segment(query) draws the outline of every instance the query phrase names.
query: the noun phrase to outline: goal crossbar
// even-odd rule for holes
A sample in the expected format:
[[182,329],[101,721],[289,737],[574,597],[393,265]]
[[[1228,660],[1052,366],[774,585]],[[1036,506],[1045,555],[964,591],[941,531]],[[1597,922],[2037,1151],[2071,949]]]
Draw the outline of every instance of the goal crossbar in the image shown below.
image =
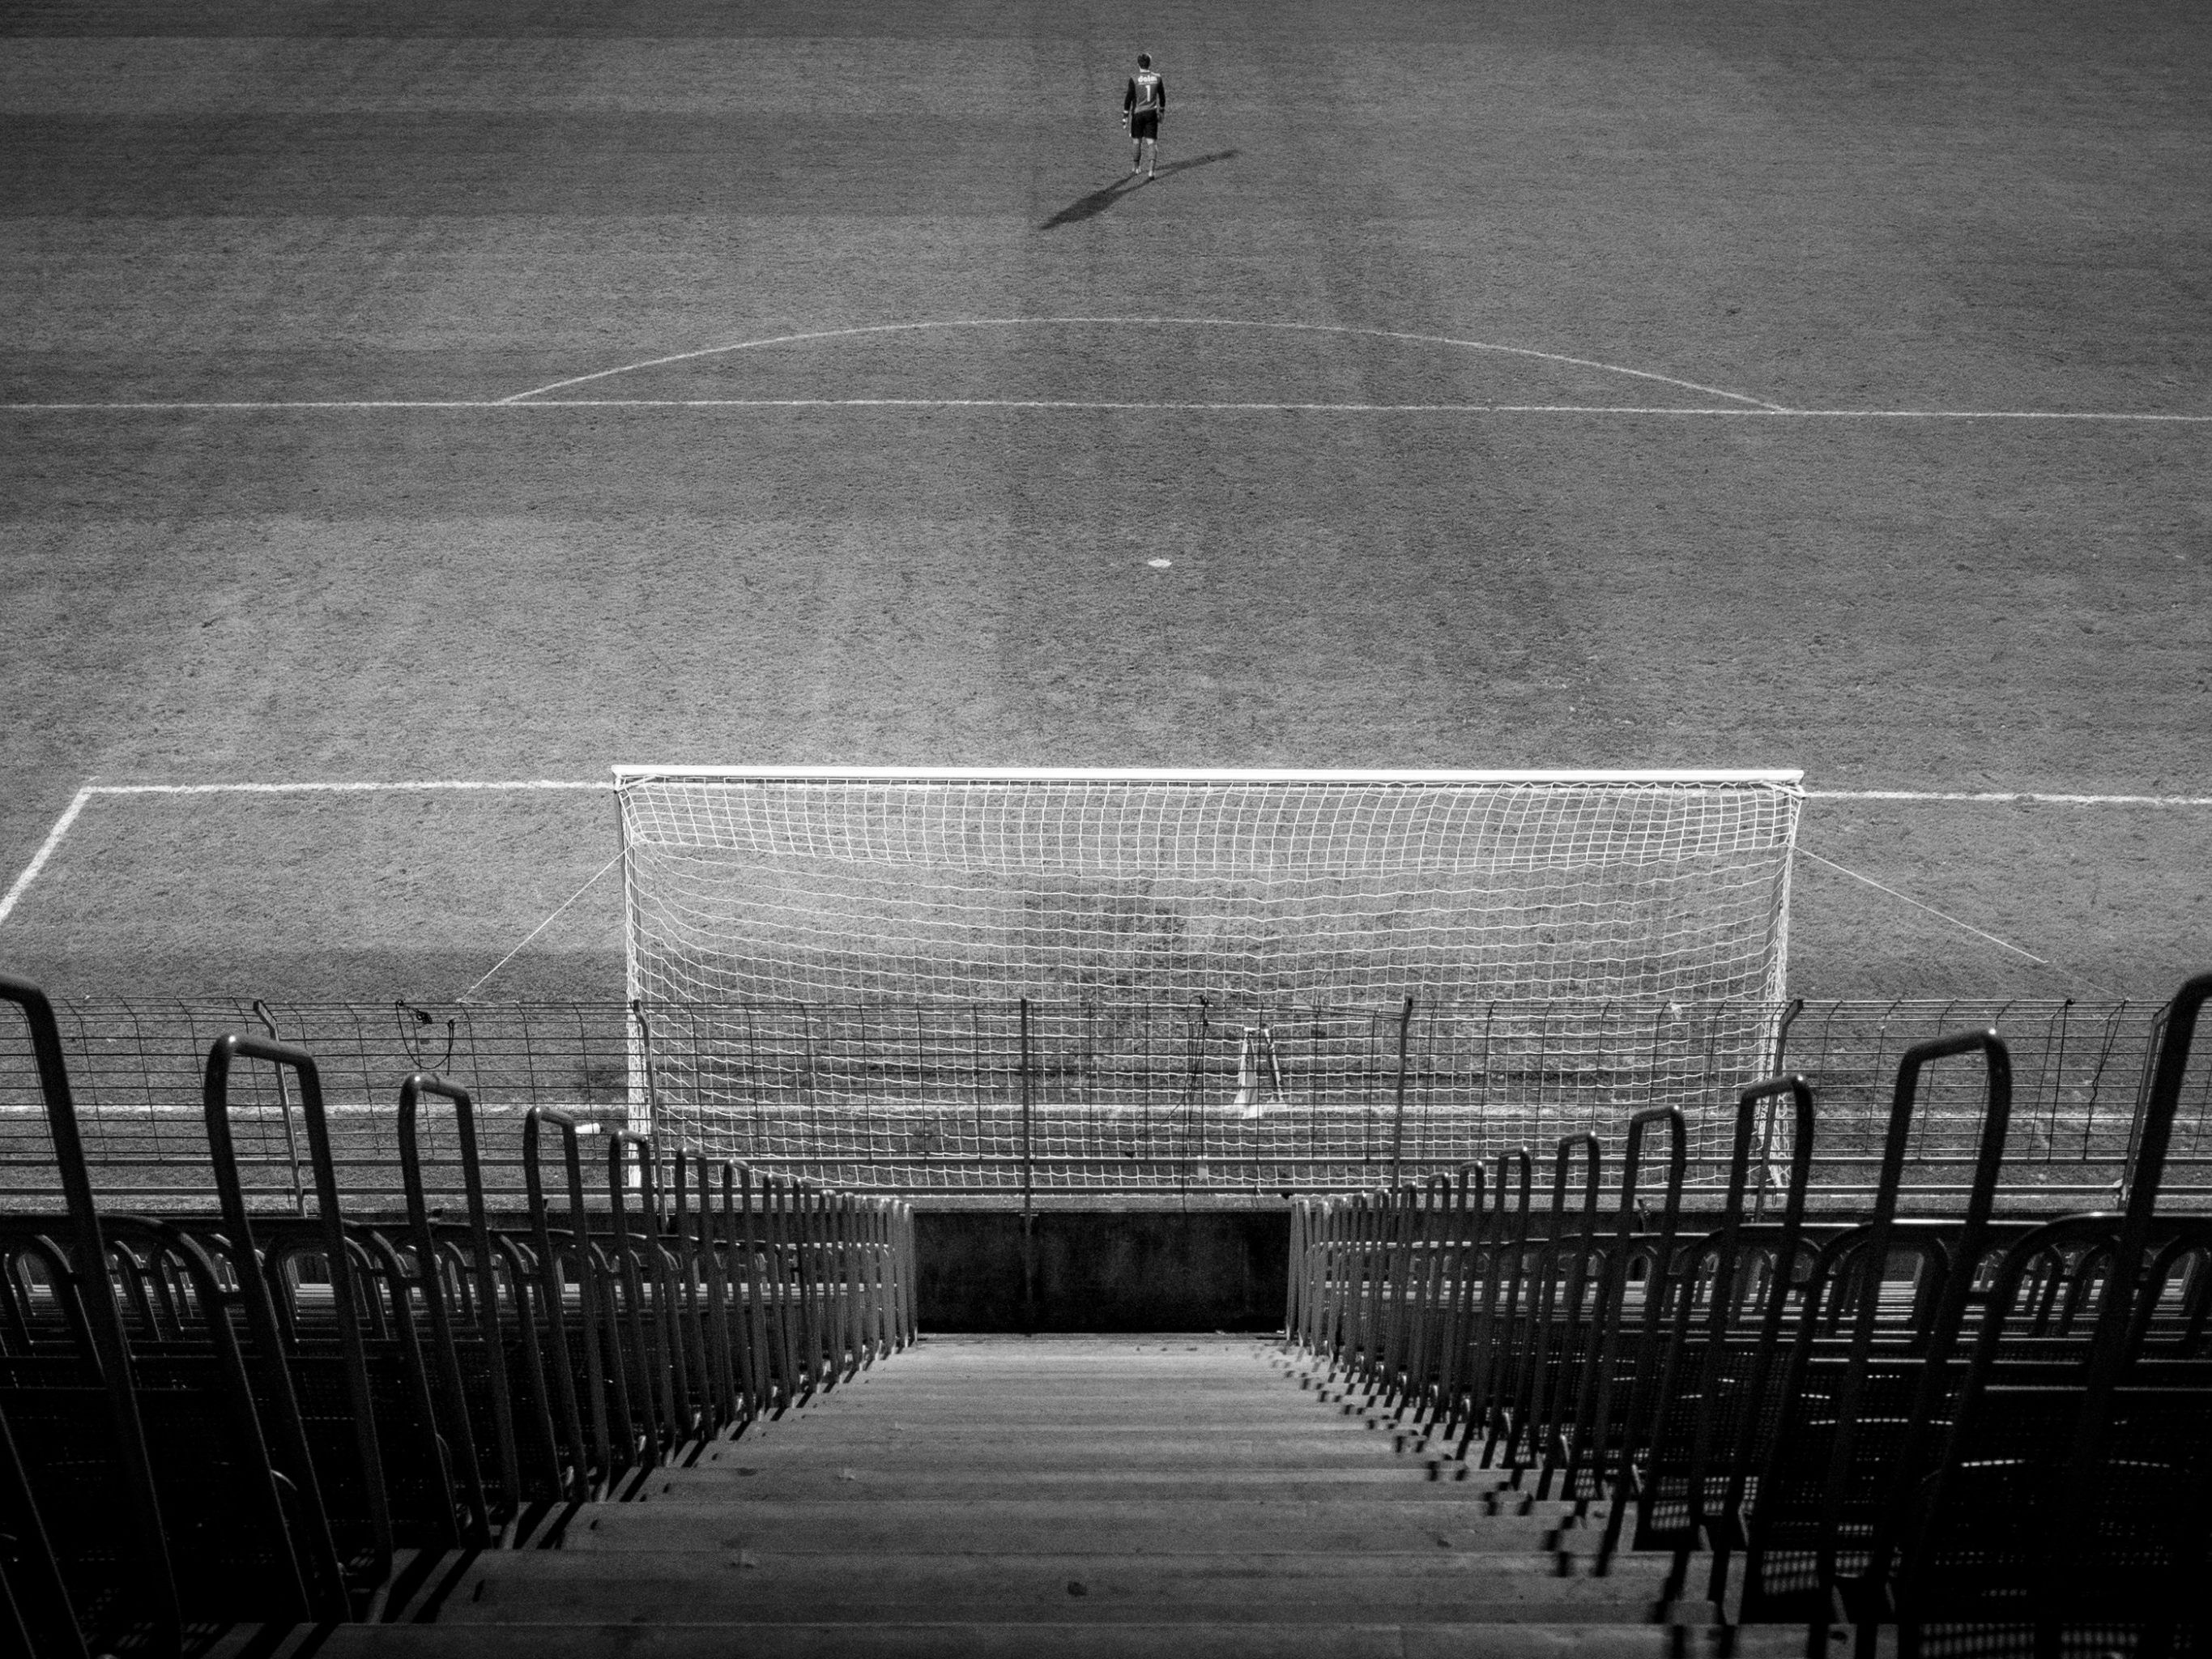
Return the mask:
[[1351,769],[1153,769],[1134,768],[886,767],[859,768],[819,765],[762,767],[623,764],[611,768],[617,787],[649,781],[961,782],[1312,783],[1442,785],[1457,784],[1765,785],[1794,790],[1802,785],[1802,769],[1384,770]]

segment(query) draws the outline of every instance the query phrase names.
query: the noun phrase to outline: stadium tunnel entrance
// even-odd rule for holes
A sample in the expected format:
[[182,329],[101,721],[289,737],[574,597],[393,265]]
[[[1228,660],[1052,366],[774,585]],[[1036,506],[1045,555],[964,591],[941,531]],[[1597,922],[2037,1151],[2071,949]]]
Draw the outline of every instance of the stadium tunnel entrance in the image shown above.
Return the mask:
[[1289,1212],[1285,1208],[1192,1210],[917,1209],[915,1219],[918,1261],[917,1322],[928,1333],[1273,1332],[1285,1323],[1289,1257]]

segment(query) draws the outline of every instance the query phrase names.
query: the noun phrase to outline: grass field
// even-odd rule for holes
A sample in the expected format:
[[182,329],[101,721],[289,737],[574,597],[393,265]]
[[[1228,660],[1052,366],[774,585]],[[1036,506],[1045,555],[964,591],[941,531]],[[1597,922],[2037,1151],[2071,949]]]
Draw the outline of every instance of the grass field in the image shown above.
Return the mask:
[[[94,795],[52,837],[85,784],[602,779],[612,762],[1367,766],[1802,765],[1809,782],[1792,979],[1808,995],[2158,995],[2212,960],[2212,30],[2195,2],[1260,3],[263,3],[15,4],[0,20],[0,887],[51,853],[0,922],[0,962],[74,992],[447,998],[475,981],[613,854],[613,804],[593,790]],[[598,884],[483,994],[617,995],[618,891]],[[1158,182],[1132,189],[1115,110],[1137,49],[1156,53],[1172,95]],[[1929,799],[2015,793],[2193,799],[2197,805]],[[2015,945],[2010,951],[1837,872],[1855,870]]]

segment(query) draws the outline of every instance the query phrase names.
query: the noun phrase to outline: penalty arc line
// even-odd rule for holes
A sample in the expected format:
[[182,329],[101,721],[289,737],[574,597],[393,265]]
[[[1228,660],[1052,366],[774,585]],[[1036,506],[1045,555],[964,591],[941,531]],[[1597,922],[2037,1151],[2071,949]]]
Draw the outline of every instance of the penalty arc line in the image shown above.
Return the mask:
[[1767,400],[1660,374],[1561,354],[1449,337],[1347,325],[1241,319],[1121,316],[959,319],[866,325],[807,331],[738,342],[673,354],[561,380],[510,395],[499,402],[514,404],[552,392],[646,369],[775,345],[903,332],[1030,326],[1106,326],[1243,328],[1365,337],[1496,353],[1613,374],[1670,386],[1769,410],[1780,407]]

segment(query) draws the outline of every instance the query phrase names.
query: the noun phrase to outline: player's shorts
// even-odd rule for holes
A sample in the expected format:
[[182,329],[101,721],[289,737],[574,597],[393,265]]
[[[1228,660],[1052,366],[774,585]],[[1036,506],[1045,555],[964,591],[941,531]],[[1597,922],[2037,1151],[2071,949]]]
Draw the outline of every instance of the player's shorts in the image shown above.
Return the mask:
[[1133,112],[1130,117],[1130,135],[1133,139],[1158,138],[1159,125],[1159,112],[1155,109]]

